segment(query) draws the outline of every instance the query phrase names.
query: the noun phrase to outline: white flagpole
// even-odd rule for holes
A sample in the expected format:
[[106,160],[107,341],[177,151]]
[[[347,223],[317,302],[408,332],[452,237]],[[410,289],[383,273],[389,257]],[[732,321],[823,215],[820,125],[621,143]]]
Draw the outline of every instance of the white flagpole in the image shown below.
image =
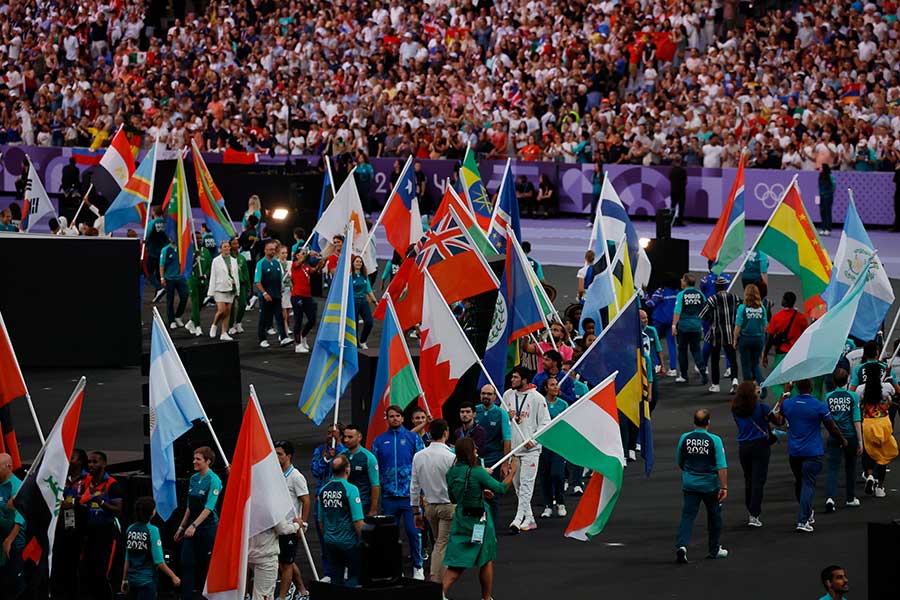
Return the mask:
[[301,526],[299,530],[305,553],[310,564],[311,569],[315,580],[320,581],[318,573],[308,544],[303,527]]
[[[339,323],[339,342],[340,340],[336,382],[336,399],[334,409],[333,426],[337,428],[342,382],[344,350],[346,344],[345,335],[347,311],[348,307],[347,295],[346,290],[342,293]],[[341,276],[341,286],[349,286],[350,272],[352,260],[348,257],[344,262],[344,272],[339,275],[336,272],[336,277]],[[346,239],[341,252],[350,252],[352,255],[352,245],[354,230],[353,226],[348,226],[345,235]],[[336,447],[336,440],[332,437],[332,447]]]
[[[530,275],[535,272],[531,269],[526,256],[511,228],[507,224],[506,233],[509,239],[512,240],[516,254],[520,263],[526,271],[526,277],[527,277],[532,298],[538,308],[543,326],[549,333],[550,329],[549,324],[543,311],[535,289],[534,281],[538,281],[538,286],[540,283],[535,276],[533,280]],[[559,351],[552,334],[549,335],[551,344],[554,350]],[[510,252],[509,247],[506,252]]]
[[374,235],[377,228],[381,223],[385,212],[398,186],[402,184],[405,176],[412,163],[412,155],[410,155],[407,160],[396,183],[389,193],[387,201],[381,211],[376,221],[369,232],[366,242],[360,253],[360,255],[364,254],[374,239]]
[[158,135],[154,142],[153,149],[153,159],[149,189],[148,199],[146,207],[146,213],[143,225],[140,260],[143,262],[145,256],[146,248],[147,228],[150,221],[156,170],[159,148],[159,140]]
[[[430,418],[432,415],[425,394],[419,379],[418,374],[413,366],[413,364],[407,343],[403,335],[403,330],[397,317],[395,308],[390,294],[386,290],[385,297],[387,304],[387,312],[391,317],[397,330],[400,334],[401,341],[407,361],[410,366],[416,386],[422,399],[426,413]],[[379,356],[379,361],[383,358]]]
[[[598,227],[603,238],[603,242],[604,246],[603,250],[606,261],[608,275],[610,282],[611,290],[614,296],[614,301],[617,302],[615,295],[615,282],[613,272],[613,266],[610,259],[608,241],[603,221],[602,208],[602,189],[601,191],[601,197],[598,201],[597,205],[596,216]],[[619,245],[627,244],[627,232],[626,236]],[[608,173],[604,173],[604,184],[608,177]],[[611,181],[608,185],[612,186]],[[585,289],[585,294],[588,292]],[[618,256],[618,248],[617,253]]]
[[773,209],[769,217],[764,226],[759,233],[755,241],[745,253],[743,259],[735,273],[726,291],[730,292],[744,268],[749,259],[752,252],[769,226],[776,213],[786,197],[791,188],[796,185],[797,179],[796,173],[792,179],[790,184],[786,187],[784,192],[778,202]]
[[[334,186],[334,180],[330,166],[330,162],[327,155],[323,155],[323,159],[325,164],[326,174],[326,178],[332,193],[332,202],[337,193]],[[304,249],[310,247],[310,240],[315,236],[315,226],[313,230],[307,237],[302,248]],[[327,207],[322,206],[323,214]],[[313,250],[318,251],[315,247]],[[324,180],[323,182],[323,188],[324,186]]]
[[[490,222],[487,234],[489,237],[497,219],[497,215],[499,208],[502,193],[507,180],[507,174],[511,168],[511,159],[508,158],[503,174],[500,187],[498,189],[497,200],[494,205]],[[486,186],[484,186],[486,191]]]
[[26,402],[35,425],[39,440],[43,446],[45,443],[45,438],[35,411],[32,399],[17,359],[14,348],[3,318],[0,312],[0,327],[2,327],[5,338],[8,340],[10,350],[16,369],[26,388]]
[[82,200],[74,216],[73,217],[72,222],[68,225],[74,226],[77,221],[77,217],[78,217],[87,199],[92,191],[94,187],[94,183],[91,183],[87,191],[84,195]]
[[884,339],[883,346],[881,354],[881,358],[884,358],[886,355],[885,351],[888,347],[890,340],[894,333],[898,323],[898,319],[900,319],[900,306],[898,306],[897,312],[896,312],[890,329],[887,335]]
[[[212,424],[197,394],[190,377],[186,375],[186,379],[194,396],[197,397],[199,406],[205,422],[209,430],[214,443],[226,467],[230,467],[230,463],[213,428]],[[153,317],[158,327],[166,337],[169,346],[174,350],[175,348],[164,322],[155,305],[153,308]],[[184,369],[179,356],[178,362],[182,369]]]

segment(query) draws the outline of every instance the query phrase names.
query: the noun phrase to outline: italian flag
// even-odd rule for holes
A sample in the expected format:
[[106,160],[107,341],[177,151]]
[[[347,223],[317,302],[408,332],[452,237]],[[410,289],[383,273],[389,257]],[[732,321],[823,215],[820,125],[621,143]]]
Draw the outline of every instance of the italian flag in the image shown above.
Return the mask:
[[593,475],[564,535],[585,542],[601,532],[609,518],[618,498],[622,484],[625,460],[619,425],[614,382],[618,370],[564,411],[534,436],[535,441],[572,463],[593,470]]

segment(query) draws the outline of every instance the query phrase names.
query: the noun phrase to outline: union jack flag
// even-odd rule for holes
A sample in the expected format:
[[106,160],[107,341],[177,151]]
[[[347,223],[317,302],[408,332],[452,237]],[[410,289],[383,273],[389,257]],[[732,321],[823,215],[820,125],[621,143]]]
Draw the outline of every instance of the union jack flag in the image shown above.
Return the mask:
[[441,261],[475,249],[466,234],[453,215],[449,210],[434,228],[425,233],[424,237],[417,245],[417,251],[416,262],[420,269],[429,268]]

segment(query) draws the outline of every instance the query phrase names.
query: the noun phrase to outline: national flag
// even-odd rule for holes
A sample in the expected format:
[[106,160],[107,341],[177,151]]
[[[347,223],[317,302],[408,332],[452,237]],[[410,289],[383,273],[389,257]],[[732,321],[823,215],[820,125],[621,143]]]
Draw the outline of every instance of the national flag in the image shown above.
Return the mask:
[[[325,169],[319,207],[317,215],[317,223],[321,218],[325,208],[331,203],[336,194],[334,186],[334,181],[331,170],[329,157],[326,154],[322,159],[325,165]],[[309,242],[310,246],[315,249],[319,248],[318,241],[318,233],[314,232]]]
[[98,168],[94,170],[91,180],[97,190],[104,198],[111,199],[116,198],[134,173],[136,168],[135,161],[135,149],[131,144],[122,126],[120,126],[100,160]]
[[508,159],[492,216],[488,233],[489,240],[500,255],[506,252],[506,229],[508,225],[515,234],[516,239],[521,241],[521,232],[518,202],[515,191],[511,168],[511,161]]
[[829,284],[823,292],[822,297],[830,310],[840,301],[855,282],[867,263],[874,258],[868,273],[868,277],[850,333],[853,337],[863,340],[874,340],[895,298],[891,284],[880,259],[875,254],[875,250],[855,207],[852,197],[848,206]]
[[591,479],[566,529],[565,536],[586,541],[600,533],[609,519],[617,501],[622,487],[625,459],[617,411],[616,372],[612,372],[605,379],[556,417],[535,436],[535,441],[572,464],[585,467],[593,471]]
[[[352,253],[349,249],[354,237],[352,229],[348,228],[347,242],[340,256],[329,292],[301,392],[298,407],[319,426],[333,408],[358,370],[357,339],[357,324],[351,279]],[[341,380],[338,388],[339,372]]]
[[619,243],[612,265],[612,279],[615,301],[610,306],[610,319],[628,303],[635,293],[635,289],[630,262],[630,256],[624,243]]
[[475,219],[470,210],[452,187],[447,185],[442,200],[431,220],[431,228],[435,228],[449,212],[449,207],[453,207],[460,224],[466,231],[484,256],[493,256],[498,254],[486,235]]
[[205,222],[218,245],[233,238],[237,235],[233,224],[228,216],[223,196],[213,180],[208,168],[195,141],[191,139],[194,170],[196,176],[199,208],[203,211]]
[[345,239],[344,247],[349,247],[354,254],[362,256],[367,272],[372,273],[377,271],[377,263],[374,244],[366,244],[369,236],[369,231],[353,173],[351,172],[339,189],[333,200],[324,211],[314,229],[314,233],[318,234],[318,245],[322,249],[328,246],[336,235],[344,235],[348,221],[353,224],[353,246],[348,246]]
[[45,217],[56,217],[56,212],[42,183],[36,168],[29,158],[28,163],[28,172],[22,214],[21,231],[28,232],[35,225]]
[[166,227],[168,235],[174,240],[179,258],[180,271],[183,277],[189,277],[193,264],[194,244],[195,240],[192,225],[192,216],[182,156],[179,152],[173,177],[163,204],[163,210],[166,215]]
[[39,566],[46,557],[48,572],[52,573],[52,552],[61,502],[69,468],[69,461],[75,445],[83,399],[86,379],[82,376],[32,465],[14,500],[15,508],[26,520],[26,545],[22,554],[23,559]]
[[640,427],[640,404],[642,397],[640,370],[640,363],[642,359],[641,332],[637,295],[635,293],[630,300],[601,332],[593,343],[571,369],[570,373],[580,375],[582,379],[590,384],[601,381],[613,372],[618,371],[615,384],[617,403],[620,411],[636,426]]
[[640,372],[642,396],[639,408],[639,425],[638,438],[641,454],[644,460],[645,473],[649,478],[654,462],[654,452],[650,405],[650,396],[652,392],[652,384],[650,380],[651,357],[650,339],[648,335],[642,332],[642,359],[640,363]]
[[99,165],[102,159],[104,153],[100,150],[92,150],[85,148],[71,148],[71,157],[74,158],[77,165],[88,167]]
[[21,461],[15,432],[12,420],[10,403],[17,398],[26,396],[28,391],[12,345],[10,337],[1,313],[0,314],[0,451],[10,454],[13,460],[13,469],[21,468]]
[[249,544],[252,537],[292,517],[294,509],[287,483],[277,458],[269,431],[256,394],[251,385],[250,401],[245,411],[236,444],[211,557],[203,595],[210,600],[243,600],[246,589]]
[[719,276],[743,251],[745,223],[744,194],[744,157],[742,154],[736,175],[729,196],[715,225],[700,254],[713,262],[712,271]]
[[194,420],[204,420],[204,413],[197,395],[159,313],[154,306],[151,340],[149,385],[150,447],[152,489],[157,511],[163,520],[167,520],[178,505],[176,493],[176,474],[174,458],[174,442],[191,429]]
[[630,263],[635,284],[640,287],[648,285],[651,271],[650,261],[645,251],[640,245],[639,238],[625,207],[614,188],[608,174],[604,177],[599,200],[598,209],[603,215],[603,231],[608,240],[626,239]]
[[258,155],[253,152],[248,152],[236,150],[230,147],[227,147],[223,154],[222,160],[223,164],[235,164],[246,165],[258,163]]
[[475,153],[468,145],[459,172],[466,200],[479,226],[486,233],[490,231],[490,225],[494,209],[492,200],[482,180],[478,165],[475,159]]
[[426,274],[424,278],[423,307],[420,330],[421,338],[419,372],[424,394],[435,415],[441,416],[443,404],[453,392],[459,380],[467,370],[478,362],[478,358],[437,285],[430,275]]
[[410,245],[415,244],[423,236],[422,222],[416,190],[416,184],[415,171],[411,168],[412,160],[410,155],[383,209],[381,220],[388,240],[392,247],[401,255],[405,255]]
[[421,321],[422,309],[423,275],[418,266],[414,256],[405,258],[382,297],[373,315],[377,319],[384,320],[386,316],[387,299],[388,295],[393,299],[394,307],[401,329],[405,331],[413,327]]
[[829,281],[832,265],[826,251],[821,244],[817,233],[802,202],[796,182],[791,183],[760,236],[755,249],[765,253],[779,262],[800,279],[804,302],[804,310],[809,318],[818,318],[825,312],[825,304],[821,295]]
[[21,468],[22,464],[14,425],[12,415],[11,406],[9,404],[0,406],[0,452],[10,454],[13,470]]
[[590,240],[589,249],[593,250],[595,257],[593,265],[589,267],[591,278],[587,284],[582,311],[582,321],[587,318],[592,318],[597,325],[601,323],[601,309],[608,307],[615,302],[609,248],[604,230],[602,206],[598,206],[593,223]]
[[760,387],[769,387],[787,382],[816,377],[833,371],[842,354],[844,345],[858,310],[870,272],[870,263],[866,262],[849,290],[838,303],[810,325],[801,335],[780,363],[775,367]]
[[151,148],[119,194],[112,203],[104,215],[104,227],[107,232],[111,233],[129,223],[139,223],[143,225],[147,219],[147,213],[152,197],[153,186],[156,168],[156,156],[158,144],[154,143]]
[[[422,389],[390,297],[386,299],[386,313],[382,332],[367,432],[367,446],[370,450],[374,439],[387,430],[385,411],[389,405],[396,405],[405,408],[422,395]],[[423,398],[427,413],[432,414],[427,404],[427,399]]]

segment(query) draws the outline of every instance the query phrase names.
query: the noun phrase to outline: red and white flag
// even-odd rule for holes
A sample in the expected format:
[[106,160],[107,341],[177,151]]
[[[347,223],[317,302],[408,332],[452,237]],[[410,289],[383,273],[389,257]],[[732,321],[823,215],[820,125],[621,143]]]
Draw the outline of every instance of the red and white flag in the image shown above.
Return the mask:
[[294,508],[283,473],[278,461],[267,426],[252,385],[250,399],[244,414],[225,491],[221,514],[203,595],[210,600],[243,600],[246,588],[249,538],[293,517]]
[[424,280],[423,302],[419,377],[425,396],[428,400],[430,406],[440,412],[443,404],[453,392],[459,380],[471,366],[477,363],[478,359],[463,331],[431,276],[426,273]]
[[111,200],[115,198],[128,182],[136,169],[134,148],[124,130],[121,126],[115,133],[98,166],[92,178],[95,188],[106,198]]
[[48,569],[52,569],[52,551],[59,513],[69,468],[69,461],[75,443],[81,411],[86,380],[82,376],[27,475],[14,499],[15,508],[24,518],[27,524],[27,541],[22,557],[39,565],[46,555]]
[[26,396],[28,391],[13,348],[10,337],[1,313],[0,315],[0,451],[8,453],[12,458],[13,468],[18,469],[22,465],[15,432],[12,423],[10,404],[16,398]]

